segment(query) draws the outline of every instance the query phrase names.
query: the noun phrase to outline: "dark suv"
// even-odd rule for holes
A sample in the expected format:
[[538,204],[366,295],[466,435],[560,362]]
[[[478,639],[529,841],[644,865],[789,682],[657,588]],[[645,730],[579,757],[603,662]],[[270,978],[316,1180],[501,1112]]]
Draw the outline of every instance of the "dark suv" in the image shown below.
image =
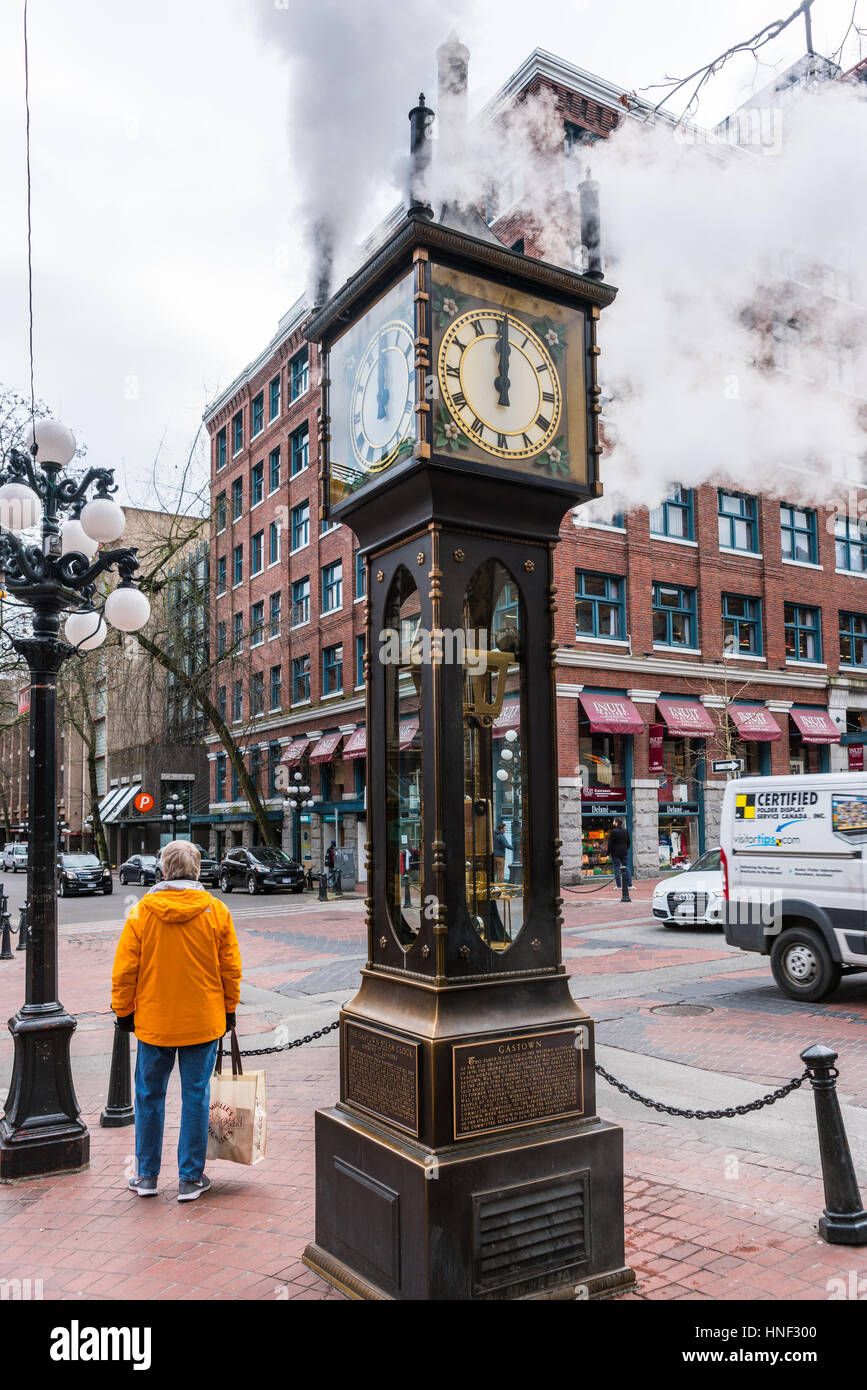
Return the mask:
[[259,847],[251,849],[237,848],[227,853],[220,867],[220,887],[225,894],[235,887],[244,887],[249,894],[255,894],[266,889],[289,889],[296,893],[302,892],[304,887],[304,872],[300,865],[282,850],[271,847]]
[[110,867],[91,853],[60,853],[57,862],[57,877],[58,895],[62,897],[79,894],[100,892],[110,895],[114,889]]

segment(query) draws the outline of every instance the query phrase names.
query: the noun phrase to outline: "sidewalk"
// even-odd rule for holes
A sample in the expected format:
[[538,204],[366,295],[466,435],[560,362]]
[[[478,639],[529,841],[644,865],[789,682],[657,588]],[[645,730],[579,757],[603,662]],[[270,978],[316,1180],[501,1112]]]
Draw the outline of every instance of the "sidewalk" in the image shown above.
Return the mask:
[[[133,1154],[133,1129],[100,1130],[97,1118],[106,1098],[112,1027],[106,996],[115,936],[82,929],[62,940],[61,999],[81,1020],[72,1047],[76,1091],[91,1134],[91,1165],[87,1172],[0,1187],[0,1279],[42,1279],[44,1299],[334,1299],[341,1297],[301,1264],[301,1254],[314,1232],[313,1111],[334,1101],[338,1092],[338,1055],[335,1036],[260,1061],[267,1069],[270,1118],[269,1157],[253,1170],[217,1162],[209,1170],[215,1189],[195,1204],[177,1205],[175,1160],[179,1111],[177,1081],[170,1086],[160,1197],[145,1202],[126,1190]],[[625,1126],[627,1258],[639,1276],[639,1289],[622,1299],[824,1299],[867,1273],[867,1251],[826,1246],[815,1234],[823,1199],[818,1163],[801,1165],[728,1146],[718,1124],[708,1122],[699,1136],[674,1129],[632,1105]],[[285,1019],[291,1038],[310,1030],[308,1024],[293,1029],[291,1010],[314,1008],[323,1022],[337,1013],[321,986],[334,979],[334,1000],[346,999],[363,945],[363,906],[305,903],[303,913],[257,910],[239,899],[237,926],[253,999],[238,1011],[241,1035],[266,1034]],[[646,920],[647,887],[638,884],[636,905],[598,904],[590,912],[567,899],[566,948],[583,954],[591,999],[605,961],[646,969],[649,948],[631,940],[629,921]],[[669,1037],[685,1052],[684,1020],[652,1017],[644,997],[602,1027],[625,1027],[636,1017],[663,1052]],[[0,1005],[9,1017],[19,1005],[22,976],[21,957],[0,970]],[[597,1097],[601,1114],[609,1113],[614,1093],[600,1080]],[[578,921],[602,923],[584,936],[568,935]],[[303,1000],[298,986],[304,979],[318,988],[313,1000]],[[708,937],[708,959],[720,956],[719,937]],[[701,1027],[697,1025],[689,1048],[701,1052]],[[7,1076],[11,1050],[8,1040],[0,1052]]]

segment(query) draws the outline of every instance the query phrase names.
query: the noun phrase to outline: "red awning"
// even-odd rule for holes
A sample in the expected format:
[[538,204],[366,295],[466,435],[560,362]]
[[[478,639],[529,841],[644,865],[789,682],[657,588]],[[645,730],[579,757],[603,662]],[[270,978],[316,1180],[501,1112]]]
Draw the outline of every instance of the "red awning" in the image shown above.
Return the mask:
[[493,737],[504,737],[508,730],[520,730],[520,699],[513,700],[504,700],[501,712],[494,721],[492,728]]
[[745,740],[763,741],[776,741],[782,737],[782,731],[771,713],[763,706],[729,705],[728,712],[741,738]]
[[298,763],[308,746],[312,740],[306,737],[301,737],[293,740],[286,749],[281,759],[281,764],[288,765],[293,765]]
[[805,744],[821,744],[840,743],[842,736],[825,709],[803,709],[791,708],[790,716],[798,729]]
[[400,751],[406,751],[412,744],[419,727],[419,721],[417,717],[400,721],[399,730],[399,747]]
[[666,725],[668,734],[677,737],[707,738],[715,734],[714,724],[704,706],[697,700],[680,700],[668,698],[657,700],[657,706]]
[[321,763],[332,759],[343,737],[342,733],[338,730],[327,733],[320,738],[310,755],[310,763]]
[[581,691],[579,699],[589,719],[592,732],[606,733],[635,734],[643,732],[645,725],[633,702],[625,696],[602,694],[588,694]]
[[365,756],[366,752],[366,727],[358,728],[351,734],[344,747],[343,752],[343,760],[359,758]]

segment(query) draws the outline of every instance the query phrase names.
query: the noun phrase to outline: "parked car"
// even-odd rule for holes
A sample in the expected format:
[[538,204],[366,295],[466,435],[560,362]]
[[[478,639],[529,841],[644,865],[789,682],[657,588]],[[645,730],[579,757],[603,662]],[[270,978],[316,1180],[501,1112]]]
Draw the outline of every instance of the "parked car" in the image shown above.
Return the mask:
[[237,848],[229,851],[224,858],[220,867],[220,887],[225,894],[235,887],[244,887],[248,893],[253,894],[269,889],[289,889],[296,893],[302,892],[304,887],[304,871],[298,863],[282,850],[271,847],[259,847],[251,849]]
[[4,871],[9,871],[16,873],[20,870],[26,872],[28,860],[28,846],[25,842],[6,843],[3,848],[2,859],[2,867]]
[[668,928],[687,924],[717,926],[722,924],[724,899],[720,849],[716,848],[707,851],[685,870],[666,877],[653,891],[652,914]]
[[727,783],[720,826],[725,894],[724,921],[726,940],[731,946],[770,957],[771,972],[779,988],[792,999],[813,1002],[834,994],[842,976],[867,971],[867,935],[864,918],[867,901],[867,772],[834,773],[740,778]]
[[118,869],[119,882],[125,886],[129,881],[144,886],[155,882],[158,869],[158,861],[157,856],[149,854],[131,855]]
[[110,867],[92,853],[59,853],[57,863],[57,878],[58,896],[63,897],[79,894],[101,892],[107,895],[113,892],[113,881]]
[[[219,882],[220,868],[218,861],[206,856],[202,856],[200,863],[199,881],[203,884],[207,884],[211,886],[217,886]],[[155,872],[155,882],[161,882],[163,878],[162,872],[158,860]]]

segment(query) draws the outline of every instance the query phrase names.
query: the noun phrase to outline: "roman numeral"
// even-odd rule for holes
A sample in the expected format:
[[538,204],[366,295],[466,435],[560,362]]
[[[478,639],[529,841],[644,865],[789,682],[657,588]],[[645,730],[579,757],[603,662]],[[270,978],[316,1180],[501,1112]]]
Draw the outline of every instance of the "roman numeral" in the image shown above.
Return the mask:
[[476,434],[480,438],[484,438],[484,424],[475,416],[471,426],[472,432]]
[[477,338],[483,336],[485,331],[484,326],[480,320],[476,319],[472,323],[473,329]]
[[458,348],[461,355],[466,351],[467,344],[463,343],[459,338],[455,337],[453,341],[454,346]]
[[375,451],[373,447],[369,447],[367,451],[367,462],[372,463],[375,458]]
[[523,444],[525,448],[532,448],[532,442],[529,436],[524,432],[522,432],[522,438]]
[[525,335],[520,346],[523,348],[526,348],[529,341],[529,340]]
[[508,450],[507,438],[505,434],[497,432],[497,447],[504,450]]
[[555,400],[555,396],[553,392],[544,392],[542,395],[542,401],[553,404]]
[[363,450],[365,441],[363,433],[358,433],[356,441],[359,451]]
[[461,377],[458,365],[448,364],[446,366],[446,375],[457,378]]
[[535,422],[536,427],[540,429],[544,435],[550,426],[550,421],[540,414],[537,418]]
[[453,394],[453,399],[454,405],[461,411],[467,404],[467,400],[463,392],[459,391]]
[[549,371],[548,365],[544,361],[536,367],[537,374],[548,373]]

